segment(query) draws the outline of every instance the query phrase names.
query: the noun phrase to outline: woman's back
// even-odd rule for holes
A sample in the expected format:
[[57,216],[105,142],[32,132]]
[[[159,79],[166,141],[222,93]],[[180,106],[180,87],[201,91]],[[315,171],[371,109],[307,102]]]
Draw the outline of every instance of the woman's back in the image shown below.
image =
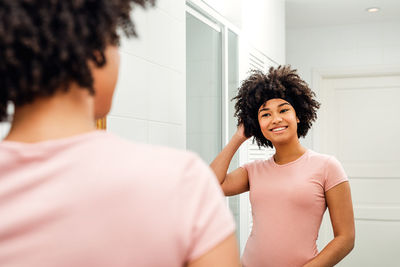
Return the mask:
[[225,206],[221,192],[216,181],[211,172],[195,155],[170,149],[131,143],[105,132],[96,131],[67,138],[30,144],[4,141],[0,145],[0,260],[0,266],[12,267],[17,266],[97,266],[181,266],[205,253],[232,234],[234,227],[231,216]]

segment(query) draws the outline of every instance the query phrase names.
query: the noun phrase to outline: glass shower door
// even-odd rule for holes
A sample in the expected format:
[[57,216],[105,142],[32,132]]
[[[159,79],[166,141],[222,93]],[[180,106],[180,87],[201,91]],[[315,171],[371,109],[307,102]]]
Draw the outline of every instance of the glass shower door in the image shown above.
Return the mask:
[[186,141],[187,149],[197,152],[203,160],[209,163],[215,158],[222,148],[222,109],[221,105],[222,101],[221,54],[221,32],[217,25],[205,22],[187,12],[186,19],[186,72],[187,77],[186,86],[187,90],[186,103],[187,116],[186,118],[187,132]]
[[[234,117],[234,103],[230,101],[237,93],[237,89],[239,85],[239,36],[223,25],[215,23],[196,11],[189,8],[190,12],[186,14],[186,87],[187,92],[186,101],[187,115],[186,119],[187,135],[187,149],[198,153],[203,160],[209,163],[219,154],[226,142],[235,133],[237,121]],[[240,215],[240,196],[228,197],[228,203],[236,222],[236,236],[240,243],[240,235],[241,224]],[[229,169],[231,171],[239,167],[238,153],[236,153],[231,162]]]

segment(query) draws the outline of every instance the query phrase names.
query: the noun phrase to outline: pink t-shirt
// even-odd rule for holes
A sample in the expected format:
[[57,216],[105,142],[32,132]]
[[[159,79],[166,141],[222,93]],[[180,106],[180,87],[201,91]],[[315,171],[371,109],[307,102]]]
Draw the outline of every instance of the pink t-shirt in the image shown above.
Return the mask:
[[250,184],[250,198],[253,216],[253,228],[247,243],[242,260],[244,267],[293,267],[302,266],[318,254],[316,242],[323,215],[326,209],[325,192],[342,182],[349,181],[341,165],[334,157],[317,153],[308,149],[301,157],[294,161],[283,165],[276,164],[272,157],[265,161],[256,161],[242,166],[247,170]]
[[15,267],[82,267],[183,266],[185,262],[195,259],[207,252],[234,232],[233,218],[226,206],[220,186],[210,169],[194,154],[170,149],[132,143],[105,132],[96,131],[74,137],[31,144],[2,141],[0,147],[0,266]]

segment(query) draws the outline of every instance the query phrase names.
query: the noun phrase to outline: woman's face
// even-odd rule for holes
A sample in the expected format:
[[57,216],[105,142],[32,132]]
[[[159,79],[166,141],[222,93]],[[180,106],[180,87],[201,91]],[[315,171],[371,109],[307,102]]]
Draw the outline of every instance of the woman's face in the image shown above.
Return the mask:
[[111,107],[112,99],[114,91],[118,77],[120,58],[118,47],[114,46],[108,46],[105,51],[106,64],[100,68],[94,66],[94,63],[91,69],[94,81],[95,99],[95,118],[98,119],[104,117],[109,111]]
[[283,99],[278,98],[274,99],[267,100],[259,109],[258,114],[258,119],[261,130],[265,138],[272,142],[273,145],[282,144],[287,143],[291,141],[295,138],[298,139],[297,132],[297,124],[299,120],[296,115],[295,111],[291,104]]

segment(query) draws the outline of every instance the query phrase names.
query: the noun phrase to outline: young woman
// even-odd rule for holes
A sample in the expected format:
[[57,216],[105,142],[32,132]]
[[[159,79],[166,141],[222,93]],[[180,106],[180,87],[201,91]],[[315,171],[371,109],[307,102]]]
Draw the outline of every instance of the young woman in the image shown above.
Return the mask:
[[127,35],[132,35],[134,28],[129,16],[133,4],[147,5],[145,0],[1,0],[0,8],[0,121],[5,121],[9,115],[6,108],[10,102],[15,106],[11,130],[0,146],[0,266],[15,267],[31,266],[54,267],[191,266],[238,266],[240,261],[234,234],[233,219],[224,202],[222,193],[214,175],[205,164],[192,154],[168,149],[131,143],[106,132],[95,131],[94,120],[108,114],[118,73],[119,57],[117,45],[119,40],[118,30],[121,26]]
[[[304,147],[299,143],[299,138],[306,135],[316,117],[316,111],[320,105],[314,98],[314,94],[297,73],[288,66],[270,69],[268,74],[256,71],[242,84],[236,97],[237,102],[235,106],[239,124],[238,130],[227,145],[210,165],[217,176],[225,195],[230,196],[249,191],[253,217],[253,230],[247,242],[242,261],[245,267],[270,267],[297,266],[316,267],[333,266],[346,256],[353,248],[355,235],[352,203],[348,179],[341,165],[334,157],[318,153]],[[252,135],[259,146],[274,147],[276,151],[272,158],[247,164],[227,174],[227,169],[234,154],[242,143]],[[320,253],[317,249],[316,242],[322,218],[328,206],[334,234],[334,238]]]

